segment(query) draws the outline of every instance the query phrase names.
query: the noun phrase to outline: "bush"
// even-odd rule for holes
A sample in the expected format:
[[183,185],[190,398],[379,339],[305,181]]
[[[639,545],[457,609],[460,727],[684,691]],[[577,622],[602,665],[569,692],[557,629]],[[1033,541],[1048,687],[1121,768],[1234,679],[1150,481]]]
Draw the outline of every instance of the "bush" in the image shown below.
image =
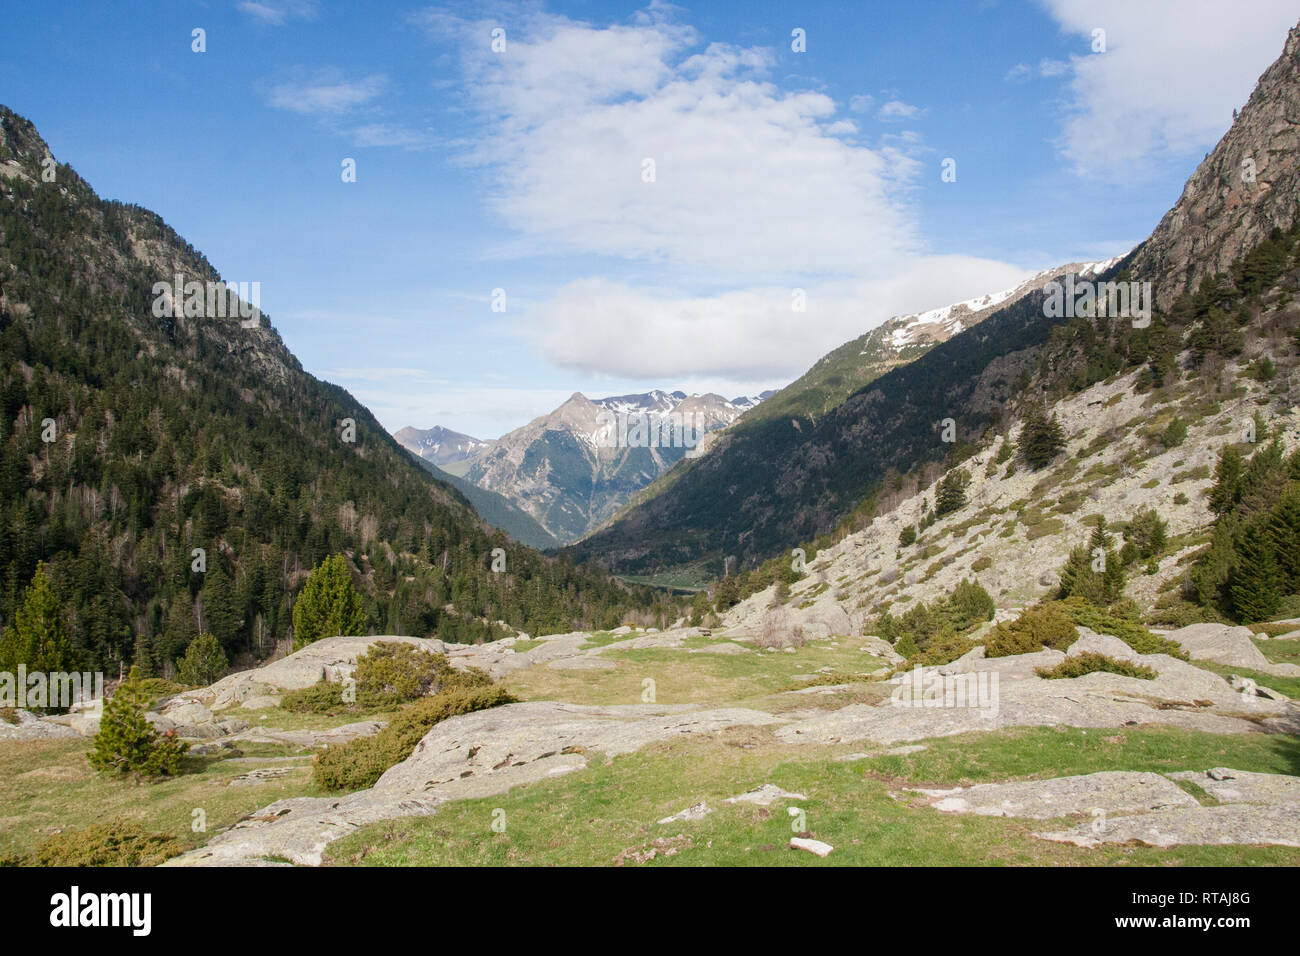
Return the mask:
[[193,687],[201,687],[210,685],[224,675],[228,667],[227,657],[218,639],[212,633],[201,633],[190,643],[184,655],[177,663],[177,677],[182,684]]
[[976,624],[992,620],[995,612],[995,602],[989,593],[975,580],[963,580],[954,589],[948,600],[949,614],[954,626],[959,630],[964,630]]
[[900,533],[899,540],[900,546],[906,547],[912,545],[917,540],[917,532],[915,526],[910,525],[903,528]]
[[357,693],[404,703],[448,689],[481,687],[491,683],[491,677],[477,668],[458,670],[452,667],[444,654],[431,652],[412,644],[393,642],[380,642],[371,646],[365,654],[358,657],[355,677]]
[[450,689],[405,706],[378,735],[354,740],[338,746],[330,747],[316,757],[313,767],[313,778],[325,790],[352,791],[372,787],[386,770],[408,758],[418,743],[434,725],[451,717],[514,702],[514,698],[500,684],[484,687]]
[[1139,654],[1165,654],[1187,661],[1187,655],[1177,643],[1151,633],[1139,622],[1129,617],[1123,617],[1078,598],[1072,598],[1054,603],[1060,612],[1075,625],[1086,627],[1098,633],[1114,636],[1122,640]]
[[[966,653],[976,646],[969,638],[953,634],[947,634],[927,644],[926,648],[918,653],[907,655],[907,667],[919,665],[924,667],[939,666],[952,662]],[[896,648],[900,654],[904,653],[898,648],[909,638],[904,638]]]
[[1076,626],[1052,604],[1027,609],[1013,622],[997,624],[986,643],[986,656],[991,658],[1036,652],[1045,648],[1064,650],[1074,643],[1078,636]]
[[1155,671],[1145,665],[1117,659],[1098,653],[1084,653],[1069,658],[1052,668],[1037,668],[1036,672],[1041,678],[1050,679],[1077,678],[1090,673],[1105,672],[1143,679],[1154,679],[1157,675]]
[[1160,443],[1166,448],[1180,447],[1186,439],[1188,431],[1187,424],[1176,416],[1169,424],[1160,436]]
[[88,755],[91,765],[98,770],[149,778],[175,774],[188,745],[178,739],[172,730],[160,736],[145,718],[143,698],[137,670],[133,667],[129,677],[117,690],[104,706],[100,729],[94,739],[94,750]]
[[25,863],[42,867],[131,867],[154,866],[185,851],[186,846],[171,836],[146,832],[138,823],[116,820],[54,835],[44,840]]
[[320,714],[357,714],[391,710],[419,698],[451,689],[470,689],[491,684],[491,677],[478,668],[457,669],[452,667],[444,654],[431,652],[412,644],[393,642],[378,642],[358,658],[354,679],[354,700],[344,700],[344,684],[323,679],[314,685],[281,695],[281,707],[289,712]]

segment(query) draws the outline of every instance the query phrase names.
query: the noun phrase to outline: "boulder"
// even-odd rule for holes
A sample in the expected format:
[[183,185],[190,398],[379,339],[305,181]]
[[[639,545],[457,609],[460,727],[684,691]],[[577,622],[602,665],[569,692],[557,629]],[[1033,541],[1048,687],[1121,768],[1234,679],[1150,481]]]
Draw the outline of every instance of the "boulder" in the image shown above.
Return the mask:
[[1171,807],[1196,807],[1198,802],[1168,778],[1155,773],[1108,771],[1090,774],[1050,779],[983,784],[946,790],[914,790],[929,798],[929,806],[942,812],[995,816],[1046,819],[1078,814],[1143,812]]
[[1166,635],[1167,639],[1177,642],[1192,660],[1206,660],[1225,665],[1265,671],[1273,665],[1252,641],[1253,633],[1249,628],[1215,623],[1197,623],[1170,632]]

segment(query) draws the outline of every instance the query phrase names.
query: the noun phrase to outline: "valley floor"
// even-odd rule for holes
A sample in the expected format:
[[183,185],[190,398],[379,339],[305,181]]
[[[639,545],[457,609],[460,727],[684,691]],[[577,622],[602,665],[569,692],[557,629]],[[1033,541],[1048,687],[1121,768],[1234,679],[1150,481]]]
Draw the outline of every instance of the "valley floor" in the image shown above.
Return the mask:
[[[307,717],[282,710],[266,681],[305,685],[313,673],[342,674],[372,639],[339,638],[169,702],[163,714],[239,717],[244,729],[202,742],[179,777],[148,786],[107,779],[89,769],[85,736],[0,740],[0,856],[29,854],[48,834],[116,817],[174,837],[190,850],[172,863],[207,865],[285,863],[340,865],[1300,865],[1300,712],[1279,693],[1249,705],[1212,667],[1159,655],[1141,657],[1161,671],[1153,682],[1104,673],[1047,682],[1031,672],[1043,653],[980,663],[1002,675],[1000,712],[984,731],[950,723],[952,711],[891,708],[890,647],[874,638],[832,636],[787,649],[690,631],[583,634],[464,648],[421,641],[489,671],[525,702],[449,719],[435,726],[411,758],[388,771],[372,791],[329,797],[311,782],[310,757],[322,743],[375,731],[389,715]],[[1268,660],[1286,666],[1300,653],[1296,639],[1255,641]],[[824,859],[790,845],[800,837],[834,847]],[[1021,791],[980,785],[1063,779]],[[1293,692],[1294,677],[1260,675]],[[1109,640],[1083,630],[1080,648]]]

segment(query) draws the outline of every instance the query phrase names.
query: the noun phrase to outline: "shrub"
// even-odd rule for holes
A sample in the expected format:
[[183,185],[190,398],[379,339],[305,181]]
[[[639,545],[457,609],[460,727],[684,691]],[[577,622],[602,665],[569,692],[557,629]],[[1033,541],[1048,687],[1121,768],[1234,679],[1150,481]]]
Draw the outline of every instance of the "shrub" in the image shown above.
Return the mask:
[[1050,604],[1027,609],[1014,621],[996,625],[986,642],[986,657],[1001,657],[1035,652],[1045,648],[1065,650],[1077,639],[1078,633],[1073,623],[1057,608]]
[[408,758],[418,743],[434,725],[451,717],[514,702],[514,698],[500,684],[484,687],[451,689],[406,705],[377,736],[356,739],[342,745],[330,747],[316,757],[313,767],[313,776],[317,784],[326,790],[351,791],[371,787],[386,770]]
[[954,589],[948,600],[949,614],[954,626],[959,630],[963,630],[976,624],[992,620],[995,612],[995,602],[989,593],[975,580],[963,580]]
[[444,654],[431,652],[414,645],[396,642],[378,642],[357,658],[353,700],[344,700],[344,684],[323,679],[314,685],[281,695],[281,708],[296,713],[330,714],[349,713],[355,714],[389,710],[431,694],[454,689],[467,689],[490,685],[491,677],[478,668],[457,669],[452,667]]
[[904,547],[912,545],[917,540],[917,532],[915,526],[910,525],[903,528],[899,537],[899,544]]
[[148,833],[137,823],[115,820],[57,834],[45,839],[32,854],[29,864],[42,867],[131,867],[154,866],[185,851],[186,846],[167,834]]
[[1176,416],[1164,430],[1159,439],[1161,444],[1166,448],[1180,447],[1186,439],[1188,431],[1187,424]]
[[177,663],[177,677],[182,684],[193,687],[200,687],[210,685],[223,676],[228,667],[227,657],[218,639],[212,633],[201,633],[190,643],[184,655]]
[[1059,611],[1075,625],[1086,627],[1096,632],[1118,637],[1139,654],[1165,654],[1187,661],[1187,655],[1177,643],[1151,633],[1139,622],[1130,617],[1123,617],[1078,598],[1071,598],[1054,604]]
[[1054,667],[1035,669],[1038,676],[1047,679],[1075,678],[1084,676],[1089,673],[1104,672],[1143,679],[1154,679],[1157,675],[1153,669],[1138,663],[1116,659],[1099,653],[1084,653],[1069,658]]
[[894,642],[894,648],[897,653],[905,659],[910,660],[918,655],[919,651],[914,641],[910,635],[904,634]]
[[[919,665],[924,667],[939,666],[952,662],[972,649],[976,645],[969,638],[953,634],[947,634],[930,642],[924,650],[906,656],[908,667]],[[904,643],[900,641],[896,648],[900,654],[904,652],[898,648]]]
[[130,675],[104,706],[100,729],[94,739],[94,750],[88,755],[91,765],[98,770],[149,778],[174,774],[188,745],[178,739],[172,730],[160,736],[146,719],[137,670],[133,667]]
[[476,668],[458,670],[452,667],[444,654],[430,652],[413,644],[394,642],[380,642],[371,646],[365,654],[358,657],[355,676],[357,695],[365,694],[399,703],[407,702],[447,689],[480,687],[491,683],[490,676]]

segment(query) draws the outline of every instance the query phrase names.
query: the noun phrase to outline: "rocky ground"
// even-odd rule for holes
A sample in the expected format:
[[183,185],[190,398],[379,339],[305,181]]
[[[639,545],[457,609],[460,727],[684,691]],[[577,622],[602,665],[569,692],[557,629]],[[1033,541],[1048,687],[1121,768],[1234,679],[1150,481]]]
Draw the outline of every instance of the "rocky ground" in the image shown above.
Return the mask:
[[[243,766],[229,786],[262,787],[302,769],[315,748],[380,731],[383,720],[342,720],[309,727],[270,727],[282,692],[349,676],[360,653],[377,640],[404,640],[447,653],[455,666],[479,666],[526,698],[531,689],[592,687],[587,699],[533,699],[438,723],[407,760],[389,769],[373,788],[343,796],[281,798],[242,819],[169,865],[321,864],[333,842],[385,821],[434,816],[452,802],[495,797],[563,776],[580,775],[645,749],[691,741],[706,748],[728,735],[749,734],[747,746],[829,754],[844,744],[867,749],[837,757],[851,765],[874,754],[911,754],[953,735],[994,734],[1035,727],[1069,727],[1113,731],[1164,726],[1211,735],[1267,737],[1292,747],[1300,730],[1300,708],[1275,689],[1207,671],[1201,661],[1262,672],[1295,673],[1295,665],[1272,664],[1248,629],[1202,624],[1166,634],[1189,654],[1189,663],[1164,654],[1139,655],[1117,638],[1081,629],[1078,640],[1066,650],[985,660],[982,647],[937,671],[939,679],[993,679],[994,697],[964,707],[917,700],[900,707],[891,647],[878,639],[838,633],[835,619],[822,640],[783,649],[767,648],[742,624],[705,635],[697,629],[567,634],[466,647],[410,638],[340,638],[325,640],[274,663],[159,702],[149,720],[192,740],[200,752],[263,743],[297,748],[294,753]],[[1032,837],[1090,848],[1113,843],[1158,846],[1234,844],[1296,846],[1300,825],[1300,777],[1193,764],[1168,773],[1128,770],[947,788],[899,787],[894,796],[914,813],[990,815],[1053,821]],[[1043,679],[1035,670],[1087,651],[1131,660],[1155,671],[1154,680],[1099,673],[1072,679]],[[43,719],[19,712],[17,724],[0,723],[0,742],[94,733],[99,715],[89,708],[67,716]],[[759,781],[737,780],[737,793],[717,803],[796,804],[803,796]],[[713,814],[716,806],[683,789],[677,810],[658,822],[688,826]],[[672,684],[673,667],[695,675],[703,689],[692,702]],[[819,856],[832,853],[832,844],[796,835],[792,846]],[[658,700],[640,675],[663,674]],[[763,683],[772,671],[786,675],[781,681]]]

